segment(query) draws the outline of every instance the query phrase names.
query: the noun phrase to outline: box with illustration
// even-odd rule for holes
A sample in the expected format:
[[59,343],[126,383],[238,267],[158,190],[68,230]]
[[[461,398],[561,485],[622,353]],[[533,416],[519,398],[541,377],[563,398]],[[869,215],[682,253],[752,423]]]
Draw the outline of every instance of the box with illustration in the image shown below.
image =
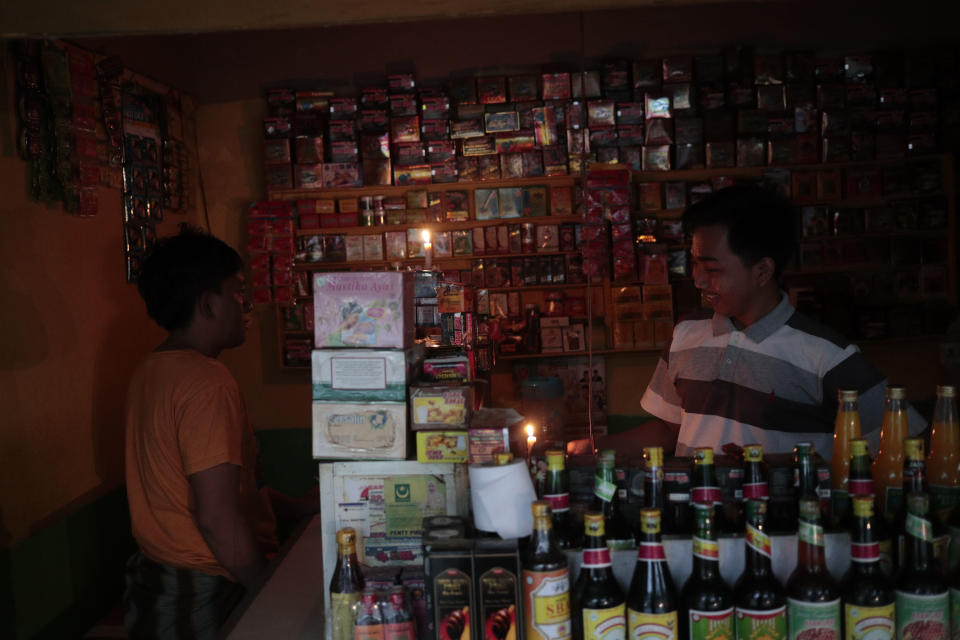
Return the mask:
[[401,460],[405,458],[407,441],[406,429],[407,423],[407,405],[401,402],[345,403],[314,402],[312,406],[312,449],[314,458],[375,459]]
[[315,343],[318,348],[335,347],[407,348],[412,346],[414,338],[413,309],[413,274],[409,272],[339,272],[314,274],[314,290]]
[[413,430],[446,429],[462,429],[467,427],[473,408],[473,387],[469,385],[437,385],[420,384],[409,387],[411,426]]
[[321,349],[312,351],[312,396],[314,401],[339,402],[406,402],[406,384],[415,378],[425,355],[423,346],[419,345],[405,350],[365,349]]

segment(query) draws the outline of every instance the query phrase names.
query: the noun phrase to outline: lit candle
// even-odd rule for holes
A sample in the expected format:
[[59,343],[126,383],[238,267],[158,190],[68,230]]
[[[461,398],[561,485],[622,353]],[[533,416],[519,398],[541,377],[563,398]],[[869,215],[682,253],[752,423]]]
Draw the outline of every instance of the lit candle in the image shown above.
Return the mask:
[[528,423],[525,427],[525,431],[527,434],[526,445],[527,443],[527,461],[529,466],[529,461],[532,449],[537,439],[534,434],[534,427],[532,423]]
[[432,267],[432,247],[430,231],[425,229],[422,233],[423,242],[425,258],[425,269],[429,271]]

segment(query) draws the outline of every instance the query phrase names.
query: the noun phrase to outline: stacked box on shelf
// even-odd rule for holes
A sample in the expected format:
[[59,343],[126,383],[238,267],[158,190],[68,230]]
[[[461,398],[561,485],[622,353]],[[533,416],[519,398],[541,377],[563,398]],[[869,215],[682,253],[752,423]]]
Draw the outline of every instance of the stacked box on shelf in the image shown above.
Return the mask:
[[674,322],[672,288],[669,284],[659,285],[646,284],[641,286],[623,286],[614,290],[613,307],[613,332],[614,348],[654,349],[665,346],[670,339]]
[[319,458],[360,458],[402,459],[406,457],[407,435],[406,389],[423,357],[422,348],[414,348],[413,315],[413,276],[407,272],[348,273],[314,273],[314,338],[318,350],[313,352],[313,455]]
[[248,249],[251,265],[251,296],[254,303],[263,303],[276,302],[287,303],[292,302],[293,266],[293,224],[291,202],[259,202],[251,205],[248,211],[247,229],[248,233]]

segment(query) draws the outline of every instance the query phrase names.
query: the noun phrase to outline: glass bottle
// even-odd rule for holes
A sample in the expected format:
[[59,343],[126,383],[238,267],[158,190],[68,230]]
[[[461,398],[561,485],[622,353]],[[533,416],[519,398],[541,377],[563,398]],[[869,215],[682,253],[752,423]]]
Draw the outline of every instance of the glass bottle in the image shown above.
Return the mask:
[[845,640],[869,640],[875,637],[895,638],[896,605],[895,589],[892,581],[880,565],[880,553],[878,541],[875,535],[875,526],[881,520],[874,515],[874,501],[872,495],[858,495],[853,498],[852,505],[853,528],[850,547],[851,565],[841,582],[841,591],[844,608]]
[[794,640],[810,637],[839,637],[841,630],[841,604],[839,587],[825,566],[825,540],[821,518],[819,501],[813,498],[804,498],[799,502],[797,565],[787,581],[789,639]]
[[876,491],[878,516],[885,518],[888,524],[892,524],[902,505],[902,472],[904,460],[904,441],[908,433],[905,387],[889,385],[886,389],[886,404],[882,421],[879,451],[873,462],[872,473]]
[[642,509],[641,514],[641,529],[637,560],[631,581],[627,600],[628,638],[646,637],[638,629],[654,638],[665,640],[676,640],[678,636],[678,602],[676,590],[670,571],[661,539],[661,512],[656,509]]
[[861,427],[857,402],[859,393],[855,390],[838,390],[838,408],[833,439],[833,451],[831,463],[832,499],[831,517],[833,526],[846,528],[851,520],[851,505],[848,487],[850,456],[850,441],[861,438]]
[[714,521],[715,510],[712,504],[696,501],[693,505],[695,530],[692,542],[693,550],[693,560],[692,573],[682,588],[680,600],[683,608],[680,618],[680,637],[698,640],[709,638],[731,640],[735,637],[733,593],[720,574],[719,561],[719,545],[716,538]]
[[549,503],[542,501],[534,501],[531,506],[534,521],[532,534],[521,556],[523,587],[525,638],[529,640],[563,640],[571,637],[570,592],[568,567],[565,552],[560,549],[554,533]]
[[604,516],[598,512],[587,512],[584,518],[584,539],[580,572],[571,594],[573,631],[574,637],[592,640],[603,640],[607,638],[624,638],[626,633],[626,619],[624,594],[612,571],[611,552],[607,545],[604,534]]
[[396,585],[391,588],[387,603],[382,606],[384,626],[384,640],[417,640],[414,619],[405,587],[401,585]]
[[927,470],[931,503],[931,511],[936,519],[946,525],[951,514],[960,499],[960,427],[958,423],[954,386],[937,386],[937,393],[930,438],[930,450],[927,460]]
[[[876,500],[871,470],[871,464],[865,439],[855,439],[850,441],[850,453],[851,457],[848,487],[852,501],[859,497],[868,497],[872,501]],[[885,519],[874,511],[873,534],[879,545],[880,565],[888,577],[893,577],[895,566],[893,544],[893,538]],[[852,534],[853,520],[848,527]]]
[[[696,504],[709,504],[713,510],[713,514],[711,518],[711,524],[714,528],[714,532],[718,529],[722,520],[722,492],[717,481],[714,464],[714,451],[710,448],[696,448],[694,452],[694,468],[690,494],[691,508],[695,508]],[[694,519],[697,513],[694,511]]]
[[766,532],[767,502],[759,499],[751,499],[746,502],[745,568],[734,586],[735,618],[738,640],[760,640],[785,639],[787,632],[786,596],[783,588],[774,576],[771,568],[772,550],[770,538]]
[[336,535],[338,551],[337,561],[329,587],[330,595],[330,614],[332,621],[332,640],[354,640],[354,606],[359,602],[364,586],[364,580],[356,554],[356,531],[348,527],[339,530]]
[[819,501],[818,481],[814,458],[814,447],[812,442],[800,442],[795,444],[794,451],[794,484],[795,496],[798,501],[807,498],[815,498]]
[[757,443],[744,446],[744,475],[742,497],[745,502],[752,499],[763,500],[769,500],[769,486],[766,466],[763,459],[763,447]]
[[611,449],[606,449],[601,451],[595,476],[593,510],[603,513],[606,521],[606,537],[608,546],[612,549],[632,548],[635,542],[621,510],[620,501],[616,480],[615,463],[615,451]]
[[644,451],[645,466],[644,477],[644,509],[655,509],[662,513],[665,507],[663,452],[663,447],[646,447]]
[[562,550],[575,547],[575,537],[571,520],[568,476],[565,467],[565,452],[560,450],[546,450],[547,468],[543,499],[550,504],[554,529],[558,544]]
[[355,606],[354,633],[353,640],[384,640],[384,635],[383,617],[379,603],[377,591],[374,587],[367,587],[363,590],[360,601]]
[[950,627],[949,589],[933,558],[933,529],[929,511],[929,496],[921,493],[909,493],[906,500],[907,506],[906,522],[907,536],[904,559],[896,585],[897,638],[947,638]]

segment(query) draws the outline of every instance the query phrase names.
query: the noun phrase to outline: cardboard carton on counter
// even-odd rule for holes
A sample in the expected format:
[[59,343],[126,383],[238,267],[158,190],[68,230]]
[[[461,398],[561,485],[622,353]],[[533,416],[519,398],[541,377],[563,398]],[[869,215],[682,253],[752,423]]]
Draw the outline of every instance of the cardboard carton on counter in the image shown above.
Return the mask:
[[338,273],[316,273],[313,280],[315,329],[315,343],[318,347],[407,348],[413,345],[415,334],[413,318],[413,274],[409,272],[342,272]]
[[405,403],[335,403],[313,402],[312,418],[313,458],[376,459],[401,460],[406,458],[407,440],[406,428],[407,422],[407,409]]
[[424,357],[423,345],[416,345],[410,349],[402,350],[368,349],[321,349],[312,351],[312,396],[314,401],[339,402],[406,402],[408,382],[415,379]]

